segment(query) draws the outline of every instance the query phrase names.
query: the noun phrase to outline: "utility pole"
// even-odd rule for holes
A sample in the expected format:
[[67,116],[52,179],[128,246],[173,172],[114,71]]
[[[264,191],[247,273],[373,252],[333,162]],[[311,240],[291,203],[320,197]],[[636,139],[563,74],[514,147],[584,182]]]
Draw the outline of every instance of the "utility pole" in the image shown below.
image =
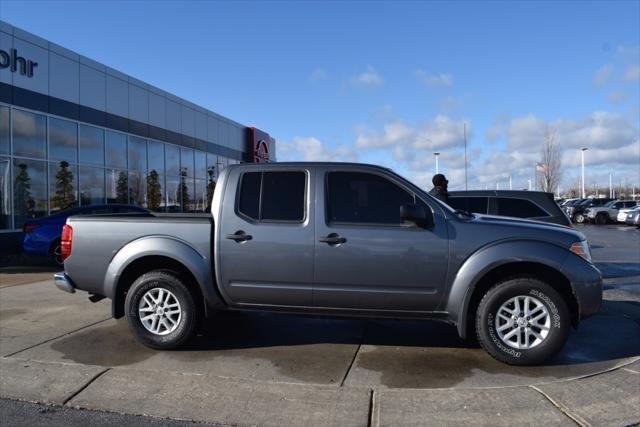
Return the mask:
[[464,141],[465,145],[464,146],[464,152],[465,172],[465,191],[468,191],[468,185],[467,164],[467,145],[466,126],[466,122],[463,123]]
[[612,180],[612,174],[613,173],[609,172],[609,191],[610,189],[609,196],[611,198],[613,198]]
[[582,197],[583,199],[586,198],[585,180],[584,165],[584,153],[589,149],[586,147],[582,147],[581,150],[581,177]]
[[512,177],[513,176],[509,175],[509,190],[512,190]]

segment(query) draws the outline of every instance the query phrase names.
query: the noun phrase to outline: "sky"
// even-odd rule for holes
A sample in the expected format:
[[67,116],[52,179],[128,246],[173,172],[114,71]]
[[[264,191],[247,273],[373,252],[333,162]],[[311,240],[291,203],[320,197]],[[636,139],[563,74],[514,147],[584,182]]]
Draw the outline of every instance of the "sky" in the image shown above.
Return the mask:
[[640,1],[498,2],[247,2],[73,2],[1,0],[0,19],[45,38],[246,125],[260,127],[277,140],[277,160],[357,161],[388,166],[428,190],[435,167],[434,152],[439,152],[439,170],[448,177],[451,189],[465,189],[464,127],[467,131],[467,184],[469,189],[507,189],[510,177],[514,189],[527,188],[540,158],[547,128],[562,148],[562,191],[577,184],[580,178],[580,147],[585,147],[586,186],[608,186],[610,172],[614,185],[640,185]]

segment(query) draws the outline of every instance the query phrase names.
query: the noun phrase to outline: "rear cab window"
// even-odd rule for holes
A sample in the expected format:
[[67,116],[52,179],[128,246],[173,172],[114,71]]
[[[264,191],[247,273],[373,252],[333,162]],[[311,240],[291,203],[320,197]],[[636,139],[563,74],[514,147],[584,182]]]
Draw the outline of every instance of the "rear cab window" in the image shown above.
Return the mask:
[[245,172],[241,178],[236,210],[239,215],[247,219],[258,222],[281,222],[300,223],[304,221],[306,214],[305,209],[307,174],[302,171],[268,171],[264,172]]

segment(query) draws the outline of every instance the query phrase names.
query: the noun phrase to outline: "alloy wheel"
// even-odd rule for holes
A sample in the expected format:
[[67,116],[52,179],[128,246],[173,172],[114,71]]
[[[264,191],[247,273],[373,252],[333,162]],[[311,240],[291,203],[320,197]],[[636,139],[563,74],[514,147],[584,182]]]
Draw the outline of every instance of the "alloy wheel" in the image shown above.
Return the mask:
[[522,295],[511,298],[501,305],[497,312],[495,323],[496,332],[503,343],[511,347],[517,349],[530,349],[539,345],[544,342],[548,335],[551,327],[551,317],[547,308],[540,300],[534,297],[526,295]]

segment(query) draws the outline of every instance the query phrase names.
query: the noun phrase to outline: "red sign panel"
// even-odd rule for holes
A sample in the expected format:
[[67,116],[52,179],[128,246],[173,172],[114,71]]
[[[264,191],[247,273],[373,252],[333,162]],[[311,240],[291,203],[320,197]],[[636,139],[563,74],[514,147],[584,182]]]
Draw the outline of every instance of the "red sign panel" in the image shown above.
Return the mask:
[[269,150],[270,149],[269,144],[271,139],[269,134],[258,129],[254,127],[249,128],[251,148],[251,161],[255,163],[266,163],[270,161]]

